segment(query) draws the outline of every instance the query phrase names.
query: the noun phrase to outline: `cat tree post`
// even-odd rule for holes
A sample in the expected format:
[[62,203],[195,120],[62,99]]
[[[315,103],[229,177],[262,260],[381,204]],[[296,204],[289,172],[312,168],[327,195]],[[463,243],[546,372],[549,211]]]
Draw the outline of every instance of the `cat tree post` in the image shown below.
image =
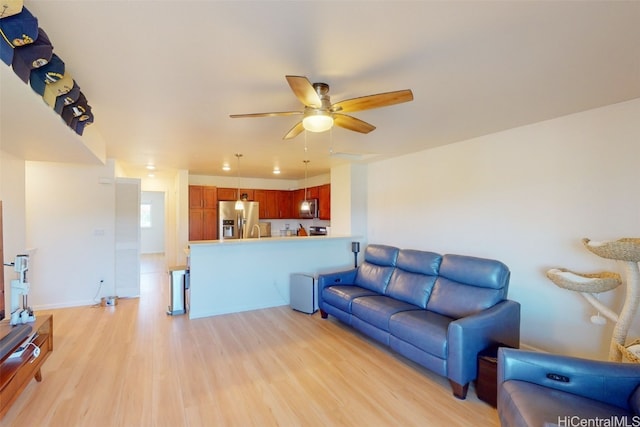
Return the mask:
[[610,345],[609,360],[614,361],[622,361],[622,353],[619,347],[624,347],[627,335],[640,303],[640,273],[638,265],[640,258],[640,238],[625,238],[608,242],[593,242],[586,238],[582,240],[586,248],[593,253],[603,258],[623,261],[625,265],[626,287],[625,301],[619,315],[596,299],[594,294],[609,291],[623,283],[618,273],[605,272],[594,274],[582,274],[563,269],[552,269],[547,272],[547,277],[560,287],[579,292],[583,295],[585,299],[609,319],[615,323]]

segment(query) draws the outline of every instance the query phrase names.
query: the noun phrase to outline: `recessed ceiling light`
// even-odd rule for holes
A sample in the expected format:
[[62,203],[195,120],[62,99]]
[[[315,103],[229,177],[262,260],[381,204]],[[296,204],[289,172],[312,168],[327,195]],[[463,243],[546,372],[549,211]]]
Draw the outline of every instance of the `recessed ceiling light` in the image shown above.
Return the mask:
[[273,172],[273,174],[280,174],[281,172],[279,168],[278,167],[274,167]]
[[224,165],[223,163],[222,169],[225,171],[230,171],[231,169],[229,164],[225,163]]
[[156,176],[152,173],[149,173],[148,176],[149,178],[153,178]]
[[151,170],[155,170],[156,168],[153,164],[149,163],[148,165],[147,163],[146,169]]

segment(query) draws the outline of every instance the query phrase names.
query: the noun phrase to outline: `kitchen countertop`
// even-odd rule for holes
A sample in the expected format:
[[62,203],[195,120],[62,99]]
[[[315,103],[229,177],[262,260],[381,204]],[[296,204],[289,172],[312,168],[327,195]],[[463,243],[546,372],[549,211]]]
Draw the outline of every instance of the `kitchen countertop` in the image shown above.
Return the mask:
[[244,244],[267,243],[298,241],[304,241],[306,240],[313,241],[329,239],[345,239],[360,238],[359,236],[345,235],[314,236],[294,236],[296,235],[284,237],[280,236],[272,237],[255,238],[245,239],[226,239],[212,240],[190,241],[188,245],[215,245],[222,244],[227,245]]

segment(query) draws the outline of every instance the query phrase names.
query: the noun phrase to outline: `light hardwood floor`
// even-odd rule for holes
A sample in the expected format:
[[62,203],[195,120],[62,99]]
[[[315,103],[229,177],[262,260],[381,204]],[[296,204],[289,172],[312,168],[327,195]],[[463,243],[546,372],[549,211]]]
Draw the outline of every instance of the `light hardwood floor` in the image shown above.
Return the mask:
[[32,381],[0,423],[4,426],[342,426],[499,426],[496,410],[477,399],[472,385],[466,401],[455,400],[446,380],[397,355],[333,319],[323,320],[318,314],[308,315],[283,307],[191,320],[184,316],[166,316],[170,278],[160,256],[144,256],[141,270],[141,298],[121,299],[116,307],[81,307],[47,311],[54,314],[54,351],[42,368],[42,383]]

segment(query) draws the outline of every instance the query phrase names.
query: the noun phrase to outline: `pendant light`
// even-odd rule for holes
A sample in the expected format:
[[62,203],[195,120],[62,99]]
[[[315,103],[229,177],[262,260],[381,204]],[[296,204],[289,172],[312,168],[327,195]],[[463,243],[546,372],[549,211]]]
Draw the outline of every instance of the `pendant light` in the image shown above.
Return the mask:
[[235,206],[235,210],[244,210],[244,205],[240,197],[240,177],[239,173],[240,171],[240,159],[243,155],[240,153],[236,153],[235,155],[237,158],[237,183],[238,187],[237,192],[237,200]]
[[305,179],[304,186],[305,184],[304,195],[304,199],[300,207],[301,211],[308,212],[310,209],[310,205],[308,200],[307,199],[307,172],[309,160],[302,160],[305,164]]

